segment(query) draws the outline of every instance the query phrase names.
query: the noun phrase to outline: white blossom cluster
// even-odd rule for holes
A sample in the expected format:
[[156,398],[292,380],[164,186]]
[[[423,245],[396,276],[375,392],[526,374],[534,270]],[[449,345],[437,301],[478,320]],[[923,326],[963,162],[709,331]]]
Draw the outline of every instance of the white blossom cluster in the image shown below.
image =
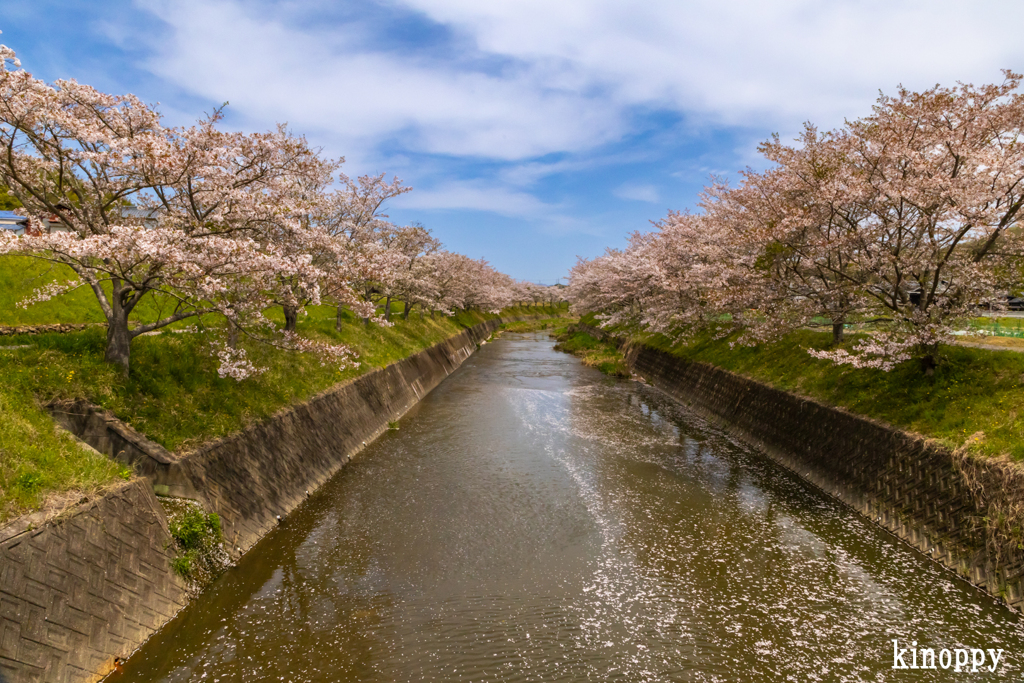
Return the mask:
[[[739,343],[754,344],[774,339],[794,329],[824,320],[833,328],[833,348],[810,353],[836,363],[889,370],[912,357],[920,358],[928,372],[936,363],[938,344],[950,340],[953,330],[980,311],[1003,308],[1009,296],[1024,291],[1024,247],[1019,223],[1024,199],[1024,97],[1018,91],[1022,76],[1008,72],[1001,85],[937,87],[921,93],[901,89],[896,96],[881,96],[871,116],[846,123],[843,128],[823,134],[809,124],[796,145],[783,144],[777,136],[761,145],[760,151],[774,166],[763,172],[746,171],[735,188],[715,180],[702,194],[699,214],[669,212],[652,233],[634,235],[625,250],[610,250],[600,258],[580,261],[572,271],[568,296],[577,311],[596,311],[605,325],[630,324],[678,338],[709,330],[722,335],[738,333]],[[869,337],[840,349],[846,324],[870,321]]]
[[[515,301],[537,300],[536,286],[518,283],[481,261],[446,251],[422,226],[394,226],[381,211],[386,201],[410,189],[383,174],[352,179],[339,172],[342,160],[326,160],[303,139],[281,126],[267,133],[245,134],[220,130],[221,110],[188,128],[164,127],[158,112],[131,95],[111,96],[69,79],[47,84],[23,70],[11,49],[0,45],[0,137],[5,153],[0,161],[0,182],[22,205],[28,223],[24,236],[0,230],[0,254],[23,254],[69,266],[76,276],[71,282],[45,285],[21,303],[28,306],[85,286],[92,290],[107,320],[107,359],[129,371],[131,339],[190,318],[198,320],[220,362],[219,374],[240,380],[260,372],[238,344],[244,339],[314,354],[343,368],[356,364],[354,352],[343,345],[311,341],[294,333],[305,306],[329,303],[343,310],[388,326],[392,301],[403,301],[406,316],[417,307],[447,313],[461,307],[497,311]],[[162,319],[133,324],[132,313],[140,301],[159,293],[175,304]],[[274,308],[285,311],[283,331],[266,316]],[[385,315],[375,313],[383,301]]]

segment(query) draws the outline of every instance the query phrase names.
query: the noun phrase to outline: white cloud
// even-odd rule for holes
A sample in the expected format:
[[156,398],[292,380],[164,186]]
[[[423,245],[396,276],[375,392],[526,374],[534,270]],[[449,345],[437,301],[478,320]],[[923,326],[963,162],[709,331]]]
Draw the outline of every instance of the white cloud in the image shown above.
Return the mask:
[[510,217],[533,219],[540,219],[553,216],[560,207],[541,201],[531,194],[513,190],[479,181],[461,181],[444,183],[435,187],[417,190],[393,200],[393,207],[401,209],[465,209],[489,212]]
[[161,39],[148,66],[154,73],[190,92],[217,102],[227,100],[250,121],[286,120],[301,130],[330,131],[335,138],[357,148],[389,138],[398,138],[405,147],[421,152],[506,159],[527,158],[555,151],[584,149],[618,136],[623,129],[620,111],[595,106],[576,92],[553,86],[528,71],[498,76],[446,65],[420,63],[405,56],[363,50],[341,30],[329,34],[290,26],[265,16],[259,7],[223,0],[174,2],[149,2],[145,4],[173,29],[169,39]]
[[[628,115],[636,108],[673,110],[716,125],[740,124],[794,130],[807,118],[829,127],[866,112],[880,87],[891,92],[899,81],[916,88],[959,80],[988,81],[1000,79],[999,67],[1024,68],[1024,44],[1016,35],[1024,17],[1024,4],[1017,2],[938,0],[852,0],[824,3],[814,0],[745,0],[740,2],[657,0],[629,4],[616,0],[397,0],[401,4],[456,32],[476,53],[452,56],[446,61],[419,59],[393,50],[369,49],[356,24],[289,25],[287,7],[230,0],[139,0],[140,4],[164,20],[170,29],[156,41],[149,69],[187,91],[216,102],[228,100],[251,121],[287,120],[302,130],[331,131],[336,140],[352,149],[371,148],[387,138],[418,152],[511,160],[590,149],[628,133]],[[509,59],[507,69],[485,71],[464,66],[474,58]]]
[[436,21],[462,30],[486,53],[512,57],[531,64],[558,65],[562,73],[573,74],[579,81],[608,89],[607,105],[665,107],[722,122],[792,127],[809,118],[830,126],[866,112],[880,88],[891,92],[898,83],[920,88],[961,80],[988,82],[1001,78],[999,68],[1024,68],[1024,48],[1018,37],[1024,3],[987,0],[842,0],[834,3],[817,0],[744,0],[739,2],[658,0],[629,4],[614,0],[489,0],[403,0]]
[[[137,0],[138,4],[164,21],[167,29],[152,41],[148,69],[189,94],[213,102],[229,101],[248,128],[265,128],[280,120],[350,159],[349,172],[368,160],[394,160],[396,154],[419,155],[409,169],[417,191],[401,199],[404,207],[481,209],[511,216],[540,217],[552,209],[527,191],[543,178],[603,163],[594,151],[635,133],[635,115],[666,110],[680,114],[692,129],[742,126],[760,136],[764,130],[796,131],[805,119],[827,128],[868,112],[880,88],[891,93],[899,82],[916,89],[963,80],[979,83],[999,80],[1002,66],[1024,71],[1024,42],[1017,37],[1024,18],[1024,3],[992,0],[773,0],[689,0],[649,0],[642,3],[602,0],[389,0],[375,8],[397,12],[412,11],[454,35],[448,50],[428,54],[407,43],[401,50],[368,40],[362,25],[296,20],[293,4],[232,0]],[[491,181],[440,184],[423,169],[446,170],[444,159],[495,160]],[[617,197],[646,202],[659,201],[655,187],[625,184],[614,191]],[[734,154],[742,163],[759,164],[752,141]],[[302,5],[307,20],[316,7]],[[432,154],[433,167],[420,161]]]
[[653,203],[657,203],[660,201],[658,191],[656,187],[652,185],[642,185],[629,183],[625,183],[614,190],[613,194],[622,199]]
[[541,201],[532,194],[509,188],[502,184],[482,180],[446,182],[433,187],[421,188],[392,200],[389,209],[404,212],[411,210],[429,211],[434,210],[454,211],[463,210],[482,212],[519,220],[522,225],[549,235],[587,235],[604,239],[615,232],[609,225],[574,215],[565,205]]

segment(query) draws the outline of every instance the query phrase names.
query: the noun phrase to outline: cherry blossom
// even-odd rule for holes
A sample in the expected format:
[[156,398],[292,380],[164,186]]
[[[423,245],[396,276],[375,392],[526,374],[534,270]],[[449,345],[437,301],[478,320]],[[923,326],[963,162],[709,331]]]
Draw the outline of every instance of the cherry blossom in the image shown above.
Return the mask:
[[[383,174],[352,179],[340,172],[343,160],[324,159],[305,139],[282,126],[264,133],[248,134],[221,130],[223,111],[217,110],[191,127],[165,127],[158,112],[132,95],[108,95],[69,79],[46,84],[22,69],[13,50],[0,45],[0,181],[23,206],[29,225],[24,236],[0,233],[0,254],[22,254],[68,266],[76,278],[41,288],[22,302],[25,306],[86,286],[93,292],[107,321],[106,359],[129,373],[132,339],[190,318],[198,320],[220,362],[220,375],[241,380],[259,371],[239,344],[244,339],[313,354],[341,368],[357,364],[346,346],[309,340],[295,333],[305,306],[328,302],[338,307],[338,327],[345,309],[388,326],[392,299],[405,302],[405,317],[415,305],[445,312],[472,307],[496,311],[512,302],[513,281],[484,263],[441,250],[441,243],[420,226],[395,226],[382,211],[386,201],[411,189]],[[131,314],[146,297],[170,303],[157,319],[134,325]],[[284,311],[285,327],[279,331],[266,312],[279,306]],[[380,300],[386,303],[383,317],[374,314]]]
[[[888,370],[911,357],[920,358],[927,373],[936,365],[938,344],[949,340],[953,330],[982,309],[999,308],[1009,292],[1021,287],[1023,244],[1018,224],[1024,200],[1024,97],[1018,91],[1022,76],[1007,72],[1003,84],[980,86],[936,87],[918,94],[901,88],[896,96],[882,96],[869,116],[824,134],[809,125],[794,147],[774,137],[759,148],[772,167],[762,172],[746,171],[735,188],[715,180],[701,195],[700,214],[669,213],[651,233],[632,235],[627,247],[575,265],[567,292],[575,310],[596,312],[604,325],[631,324],[679,339],[704,329],[720,334],[738,332],[739,343],[758,344],[824,317],[832,327],[834,348],[812,353],[833,362]],[[875,327],[850,348],[840,348],[845,324],[870,319]]]

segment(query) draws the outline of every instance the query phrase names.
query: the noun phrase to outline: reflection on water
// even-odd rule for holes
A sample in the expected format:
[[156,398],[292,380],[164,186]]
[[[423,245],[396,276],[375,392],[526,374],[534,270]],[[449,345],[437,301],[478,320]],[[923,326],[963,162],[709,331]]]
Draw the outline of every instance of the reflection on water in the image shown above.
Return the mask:
[[806,681],[949,680],[953,672],[892,671],[894,637],[936,648],[1003,648],[1006,652],[996,673],[961,676],[1020,679],[1024,629],[1016,616],[773,464],[735,443],[651,388],[634,382],[613,381],[552,350],[548,338],[513,334],[484,347],[401,422],[401,429],[379,439],[129,661],[118,681],[679,681]]

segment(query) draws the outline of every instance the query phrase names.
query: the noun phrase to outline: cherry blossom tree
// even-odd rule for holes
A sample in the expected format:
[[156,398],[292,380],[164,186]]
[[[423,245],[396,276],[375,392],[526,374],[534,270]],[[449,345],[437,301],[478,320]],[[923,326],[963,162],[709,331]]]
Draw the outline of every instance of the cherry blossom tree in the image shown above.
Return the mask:
[[435,311],[450,316],[456,309],[464,308],[471,282],[472,260],[463,255],[441,249],[424,257],[424,267],[429,271],[429,288],[425,288],[423,306],[429,308],[433,319]]
[[608,249],[604,255],[592,260],[580,259],[570,274],[569,298],[576,313],[596,312],[605,326],[624,324],[642,324],[646,305],[657,296],[651,284],[658,275],[655,263],[648,258],[647,247],[654,235],[637,233],[631,236],[629,247],[625,250]]
[[344,309],[354,310],[368,324],[375,314],[376,300],[386,287],[391,286],[404,261],[403,253],[388,248],[399,228],[386,220],[388,216],[382,210],[388,200],[412,190],[395,177],[387,181],[384,173],[375,176],[363,175],[354,180],[342,174],[339,179],[341,187],[329,195],[319,220],[331,241],[331,248],[325,251],[322,267],[332,278],[325,283],[326,292],[337,304],[336,328],[340,329]]
[[[301,190],[322,180],[325,165],[303,140],[282,129],[265,134],[247,135],[218,131],[219,111],[189,129],[163,127],[158,113],[131,95],[111,96],[73,81],[42,82],[23,70],[10,48],[0,46],[0,181],[23,206],[30,223],[26,237],[3,236],[0,253],[22,253],[69,266],[77,277],[65,287],[39,290],[33,300],[44,300],[82,285],[91,288],[108,323],[106,359],[129,372],[131,339],[188,318],[218,313],[237,327],[271,328],[262,311],[281,296],[281,282],[303,288],[310,301],[319,301],[319,275],[309,255],[288,240],[308,241],[300,217],[313,209]],[[175,304],[166,316],[131,328],[128,318],[141,301],[158,293]],[[223,348],[221,373],[239,378],[254,370],[241,349]],[[314,349],[345,359],[349,353],[344,347],[311,344],[292,335],[279,340],[288,347]],[[145,219],[124,211],[132,203],[152,210]],[[39,220],[40,215],[56,217],[57,229]]]
[[980,306],[997,306],[1004,297],[996,276],[1008,260],[1019,260],[1021,252],[1013,229],[1018,225],[1024,197],[1024,96],[1017,92],[1022,77],[1007,71],[1004,83],[979,87],[963,84],[951,89],[937,86],[919,94],[902,88],[895,97],[882,96],[870,117],[849,123],[834,139],[850,167],[848,196],[857,210],[857,240],[848,253],[855,262],[860,295],[872,305],[893,316],[888,330],[863,342],[853,355],[841,349],[816,355],[856,366],[885,367],[917,355],[928,373],[935,367],[938,343],[948,340],[955,325],[974,315]]
[[[655,224],[656,232],[632,234],[626,250],[611,250],[592,262],[582,261],[572,270],[567,295],[575,311],[598,310],[603,326],[636,325],[679,339],[713,326],[730,328],[738,325],[751,305],[749,278],[755,256],[749,246],[736,239],[737,234],[726,221],[714,220],[711,215],[670,212],[668,216]],[[712,194],[705,193],[704,204],[712,205]]]
[[1003,84],[933,89],[918,93],[902,88],[895,97],[882,96],[869,117],[847,123],[842,129],[823,134],[808,125],[796,146],[783,145],[776,136],[760,148],[773,167],[763,172],[746,171],[735,189],[715,181],[701,196],[701,214],[670,213],[651,233],[634,235],[626,249],[576,264],[567,291],[575,310],[598,312],[605,325],[632,324],[679,337],[710,326],[722,331],[740,331],[739,341],[754,343],[773,338],[822,316],[831,322],[835,346],[843,342],[843,325],[852,318],[873,320],[877,325],[849,350],[840,347],[810,353],[835,362],[887,370],[916,355],[928,373],[936,366],[938,345],[980,308],[998,308],[1009,287],[1019,287],[1024,244],[1019,225],[1024,196],[1024,97],[1018,91],[1022,76],[1007,72]]
[[435,238],[421,225],[403,227],[396,227],[382,234],[382,242],[385,249],[395,257],[396,262],[389,278],[381,283],[381,291],[384,297],[384,319],[390,321],[392,302],[396,300],[404,303],[403,317],[407,319],[412,307],[428,299],[431,288],[429,262],[425,257],[439,250],[442,244]]
[[496,270],[484,259],[471,260],[467,263],[464,308],[468,309],[473,308],[493,313],[498,313],[504,308],[513,304],[515,300],[515,284],[511,277]]
[[831,321],[834,343],[842,343],[844,324],[864,306],[856,295],[861,273],[851,251],[857,247],[857,228],[863,213],[849,195],[851,169],[829,136],[822,136],[811,126],[807,126],[797,148],[781,144],[777,135],[760,147],[762,154],[777,166],[760,174],[747,170],[740,185],[733,190],[721,184],[706,191],[704,206],[711,220],[724,223],[734,235],[733,266],[753,253],[755,260],[746,262],[752,270],[744,277],[744,297],[754,312],[747,319],[749,341],[774,339],[821,316]]

